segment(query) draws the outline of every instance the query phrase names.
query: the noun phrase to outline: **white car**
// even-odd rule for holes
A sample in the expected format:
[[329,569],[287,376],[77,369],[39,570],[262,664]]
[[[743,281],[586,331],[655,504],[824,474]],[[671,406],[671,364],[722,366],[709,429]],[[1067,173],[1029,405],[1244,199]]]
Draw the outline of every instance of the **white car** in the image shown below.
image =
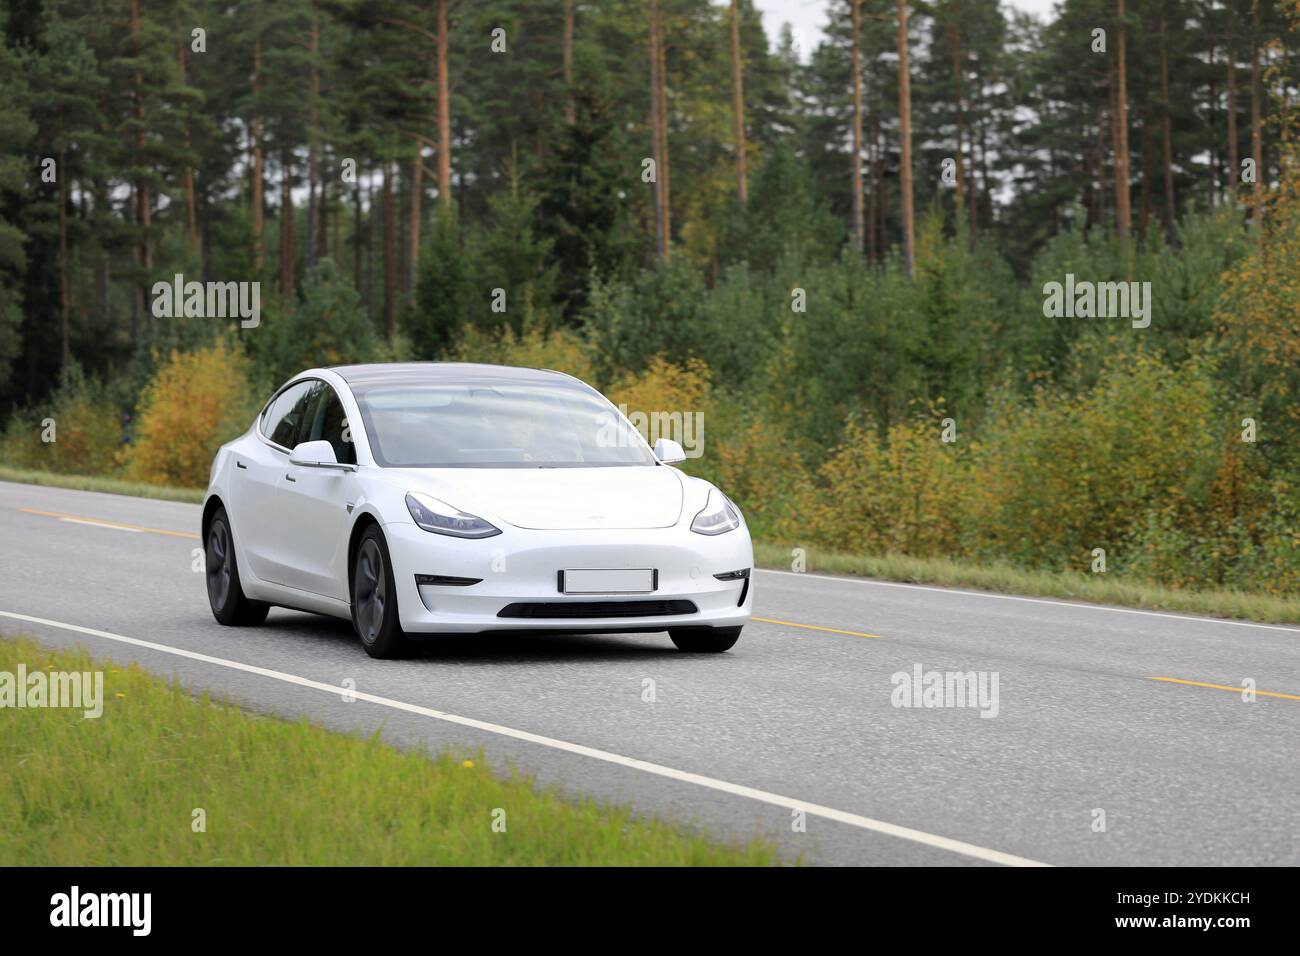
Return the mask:
[[569,375],[547,370],[455,363],[401,363],[317,368],[298,374],[272,396],[246,434],[218,449],[202,514],[208,596],[215,619],[226,625],[261,624],[272,605],[351,619],[369,655],[386,658],[401,653],[409,635],[537,630],[591,633],[666,631],[684,651],[719,652],[733,647],[751,611],[752,542],[740,510],[714,485],[669,466],[685,459],[680,443],[660,438],[652,449],[616,407],[594,389]]

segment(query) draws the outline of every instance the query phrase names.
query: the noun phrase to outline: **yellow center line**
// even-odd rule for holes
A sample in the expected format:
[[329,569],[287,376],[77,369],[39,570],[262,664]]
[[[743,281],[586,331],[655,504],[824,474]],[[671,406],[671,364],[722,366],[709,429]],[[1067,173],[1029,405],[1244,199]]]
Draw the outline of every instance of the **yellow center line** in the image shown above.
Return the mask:
[[23,507],[18,509],[23,512],[70,521],[117,529],[158,534],[199,540],[199,535],[195,533],[163,529],[111,521],[66,513],[46,511]]
[[[1242,694],[1246,688],[1167,677],[1150,677],[1151,680],[1222,690]],[[1277,692],[1255,690],[1253,693],[1258,696],[1263,696],[1294,700],[1300,700],[1300,695],[1296,695]]]
[[792,627],[875,639],[883,639],[883,635],[800,623],[782,620],[757,617],[751,617],[751,620],[763,623],[767,623]]

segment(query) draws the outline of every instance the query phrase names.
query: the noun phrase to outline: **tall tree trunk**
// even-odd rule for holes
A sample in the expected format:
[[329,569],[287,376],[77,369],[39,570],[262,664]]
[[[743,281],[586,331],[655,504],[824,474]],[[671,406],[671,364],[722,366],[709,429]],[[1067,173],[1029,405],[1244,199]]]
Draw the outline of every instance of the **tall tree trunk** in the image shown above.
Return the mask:
[[291,298],[294,292],[295,245],[294,240],[294,209],[292,193],[292,154],[287,148],[281,151],[280,252],[280,265],[281,293],[287,300]]
[[959,2],[954,11],[949,11],[945,31],[950,53],[950,63],[954,89],[954,102],[956,137],[955,163],[956,185],[956,209],[961,210],[965,204],[964,152],[965,148],[965,117],[960,39],[957,28],[956,17],[961,11]]
[[1228,193],[1231,201],[1235,202],[1237,196],[1241,173],[1238,148],[1237,107],[1237,90],[1235,52],[1231,34],[1229,34],[1226,53],[1227,57],[1227,131]]
[[[1108,154],[1107,147],[1105,116],[1099,107],[1097,118],[1097,179],[1098,187],[1096,196],[1097,200],[1096,213],[1093,221],[1099,225],[1108,220],[1106,189],[1107,183],[1105,160]],[[1114,85],[1110,84],[1110,132],[1113,140],[1114,130]]]
[[319,250],[319,231],[322,226],[317,190],[318,182],[318,139],[319,111],[318,107],[320,84],[319,68],[317,60],[319,48],[319,22],[313,14],[310,26],[309,43],[310,70],[309,75],[308,132],[308,198],[306,229],[307,266],[309,270],[315,266]]
[[263,190],[263,176],[262,119],[260,111],[262,42],[259,34],[255,39],[252,84],[254,100],[254,113],[252,124],[253,153],[251,194],[254,253],[254,270],[259,276],[262,272],[264,261],[263,233],[264,229]]
[[862,173],[862,159],[863,117],[861,71],[860,65],[861,51],[861,0],[850,0],[851,20],[851,59],[850,80],[852,87],[851,176],[852,204],[852,238],[858,253],[862,253],[864,246],[864,203]]
[[658,53],[659,34],[658,27],[658,0],[649,0],[647,9],[648,17],[648,49],[650,72],[649,86],[650,98],[650,118],[649,122],[652,141],[653,185],[652,195],[654,207],[655,241],[654,247],[656,256],[662,259],[666,254],[666,240],[662,198],[663,186],[662,176],[663,158],[660,136],[660,90],[659,77],[660,61]]
[[354,248],[354,272],[353,283],[355,288],[359,290],[363,287],[362,261],[363,257],[363,213],[361,183],[357,182],[354,186],[354,231],[352,239]]
[[[732,0],[730,23],[732,71],[732,94],[738,199],[742,206],[747,204],[748,191],[747,186],[745,117],[743,87],[743,66],[741,57],[739,0]],[[860,0],[853,0],[855,14]],[[857,131],[860,139],[860,121]]]
[[897,0],[898,20],[900,146],[900,181],[904,263],[907,276],[912,277],[914,269],[914,220],[912,170],[911,110],[907,0]]
[[[94,283],[96,311],[98,320],[107,329],[110,316],[109,292],[111,273],[111,256],[108,250],[101,245],[97,259]],[[107,180],[100,175],[94,179],[94,206],[97,219],[105,215],[109,208]]]
[[[192,249],[199,250],[200,246],[197,218],[197,205],[194,170],[188,162],[183,166],[182,177],[185,200],[187,237]],[[187,83],[187,64],[185,42],[180,42],[177,47],[179,72],[182,85]],[[190,144],[190,135],[187,123],[183,131],[183,143],[188,154]]]
[[437,63],[438,109],[437,119],[438,135],[438,147],[437,168],[439,199],[445,210],[450,208],[452,196],[451,187],[450,156],[451,145],[448,67],[448,43],[447,0],[436,0],[437,10]]
[[877,254],[882,260],[888,251],[888,194],[883,185],[883,166],[885,150],[883,129],[878,108],[875,113],[873,134],[876,142],[876,159],[877,163],[876,180],[876,204],[878,219],[875,227],[877,231]]
[[[337,263],[341,263],[341,236],[342,230],[341,221],[344,214],[342,200],[336,197],[332,221],[333,238],[331,247],[333,260]],[[323,194],[327,199],[329,195],[328,190],[324,190]]]
[[365,184],[365,195],[364,206],[366,214],[364,222],[365,236],[364,298],[368,317],[373,324],[375,318],[374,271],[374,237],[376,216],[375,195],[371,176],[367,176]]
[[[140,318],[144,312],[145,295],[143,284],[137,277],[131,282],[131,305],[128,311],[128,333],[130,341],[134,342],[138,340]],[[133,231],[138,228],[139,208],[136,185],[133,181],[130,187],[128,207],[128,219]],[[131,251],[132,259],[138,269],[139,263],[139,244],[133,243]]]
[[878,257],[878,251],[876,238],[877,230],[878,203],[877,196],[878,189],[877,110],[874,103],[868,110],[867,124],[868,206],[866,218],[867,224],[867,260],[874,263]]
[[[148,274],[152,266],[150,242],[151,210],[150,183],[143,171],[137,180],[136,191],[138,238],[136,257],[139,268],[137,308],[144,311],[146,299],[145,290],[149,281]],[[143,75],[138,65],[142,52],[140,42],[140,0],[132,0],[130,26],[137,69],[134,75],[134,103],[133,110],[136,126],[135,149],[135,161],[137,170],[143,170],[145,161],[145,117],[143,100],[144,92]],[[156,325],[152,309],[148,309],[145,313],[151,341],[153,339]]]
[[416,139],[411,165],[411,181],[409,243],[408,254],[408,293],[413,289],[418,279],[419,256],[421,233],[423,178],[422,143]]
[[1126,48],[1125,0],[1116,0],[1116,6],[1118,22],[1117,67],[1115,161],[1115,191],[1117,230],[1122,237],[1128,236],[1131,231],[1131,214],[1129,184],[1129,155]]
[[[970,153],[969,174],[967,178],[969,207],[969,226],[973,245],[978,232],[978,201],[980,189],[976,181],[975,148],[976,121],[972,120],[968,138]],[[984,140],[986,125],[979,125],[982,160],[987,163],[987,147]],[[961,116],[969,115],[969,102],[966,98],[963,81],[962,88]],[[982,185],[985,191],[988,187],[988,172],[985,166],[982,171]],[[976,75],[976,90],[983,90],[983,80],[981,72]]]
[[59,220],[59,266],[61,357],[61,369],[67,370],[71,362],[70,339],[70,311],[71,305],[69,281],[67,207],[68,199],[65,151],[61,149],[59,153],[57,170],[58,184]]
[[1173,169],[1172,126],[1169,95],[1169,74],[1166,20],[1161,16],[1160,21],[1161,47],[1160,52],[1160,74],[1162,105],[1162,160],[1164,176],[1165,202],[1165,227],[1167,241],[1172,245],[1176,238],[1176,205]]
[[1252,192],[1253,222],[1256,227],[1262,226],[1263,200],[1263,181],[1265,174],[1261,127],[1261,78],[1259,37],[1260,23],[1259,0],[1254,0],[1252,7],[1251,100],[1251,131],[1252,155],[1255,166],[1255,179]]
[[318,196],[316,206],[318,212],[317,237],[312,258],[313,264],[321,259],[329,256],[330,201],[329,181],[320,179],[318,174]]
[[1139,190],[1139,209],[1137,233],[1140,240],[1145,240],[1149,224],[1150,212],[1150,185],[1152,170],[1151,158],[1153,151],[1151,134],[1147,116],[1144,111],[1141,115],[1141,178]]
[[393,187],[393,179],[396,173],[396,163],[386,159],[383,166],[383,213],[384,305],[385,329],[388,342],[392,345],[396,336],[396,250],[395,243],[396,229]]
[[397,290],[403,298],[410,290],[409,250],[408,240],[409,234],[409,208],[410,178],[399,161],[393,160],[394,198],[394,218],[395,222],[394,247],[397,275]]
[[563,68],[563,81],[565,89],[565,122],[569,125],[574,125],[576,121],[575,105],[572,84],[574,19],[573,0],[564,0],[563,23],[562,58]]
[[666,45],[664,37],[662,10],[657,18],[658,36],[657,46],[658,58],[660,145],[662,164],[660,171],[662,189],[660,195],[663,208],[663,220],[664,226],[662,255],[666,259],[670,256],[672,228],[671,222],[670,175],[670,155],[668,135],[668,99],[666,57]]
[[1091,228],[1096,220],[1095,178],[1096,174],[1093,150],[1085,148],[1083,154],[1083,162],[1086,173],[1086,180],[1084,188],[1083,203],[1086,219],[1085,224],[1086,228]]
[[[1208,194],[1209,204],[1211,208],[1220,204],[1219,173],[1221,169],[1219,148],[1212,138],[1209,148],[1209,157],[1211,174],[1208,183]],[[1208,88],[1208,110],[1211,126],[1215,125],[1216,119],[1213,114],[1218,105],[1219,98],[1217,82],[1212,69],[1207,76]],[[1208,60],[1211,67],[1215,66],[1217,54],[1217,47],[1212,44],[1209,51]]]
[[[140,194],[140,254],[139,263],[143,280],[141,287],[142,307],[148,299],[144,293],[148,283],[148,277],[152,267],[152,252],[150,239],[151,221],[151,195],[148,182],[143,182]],[[145,315],[151,341],[156,335],[156,322],[152,308],[146,308]]]

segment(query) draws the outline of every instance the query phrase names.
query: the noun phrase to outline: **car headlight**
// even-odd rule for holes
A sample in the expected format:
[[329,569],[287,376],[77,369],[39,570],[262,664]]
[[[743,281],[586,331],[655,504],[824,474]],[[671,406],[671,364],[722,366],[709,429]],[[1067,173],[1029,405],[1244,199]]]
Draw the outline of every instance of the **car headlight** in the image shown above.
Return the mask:
[[500,534],[500,530],[482,518],[461,511],[435,498],[420,492],[407,493],[405,500],[409,511],[415,523],[425,531],[464,538],[485,538]]
[[739,516],[726,497],[715,489],[711,489],[705,506],[695,517],[691,525],[691,531],[706,535],[717,535],[736,529],[741,525]]

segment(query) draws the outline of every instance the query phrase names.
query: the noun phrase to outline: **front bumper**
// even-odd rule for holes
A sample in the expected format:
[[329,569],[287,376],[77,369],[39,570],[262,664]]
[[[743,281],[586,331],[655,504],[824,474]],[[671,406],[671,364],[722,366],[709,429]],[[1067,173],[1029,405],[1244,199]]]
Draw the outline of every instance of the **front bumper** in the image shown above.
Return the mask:
[[[699,535],[682,526],[661,529],[537,531],[506,527],[500,535],[478,540],[459,539],[427,532],[412,523],[396,522],[383,527],[392,561],[402,628],[411,633],[471,633],[502,630],[599,631],[610,632],[666,629],[681,626],[741,626],[748,620],[752,604],[752,580],[717,580],[713,575],[753,567],[752,545],[745,527],[714,537]],[[690,600],[698,609],[695,613],[633,617],[518,618],[497,616],[508,604],[574,602]],[[558,571],[573,568],[657,568],[659,586],[653,593],[620,595],[566,595],[559,592]],[[416,584],[416,574],[480,579],[475,585]]]

